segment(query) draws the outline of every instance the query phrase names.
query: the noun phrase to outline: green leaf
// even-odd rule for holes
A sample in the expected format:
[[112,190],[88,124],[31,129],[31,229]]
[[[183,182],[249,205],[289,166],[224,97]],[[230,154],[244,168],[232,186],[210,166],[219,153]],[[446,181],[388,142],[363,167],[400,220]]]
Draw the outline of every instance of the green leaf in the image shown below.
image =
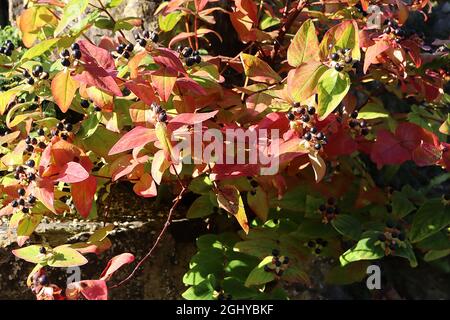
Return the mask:
[[424,257],[424,260],[428,262],[431,261],[432,261],[448,256],[450,253],[450,249],[446,249],[444,250],[432,250],[426,253]]
[[211,300],[213,299],[213,295],[215,290],[213,285],[209,279],[206,279],[197,285],[191,287],[185,291],[182,295],[183,298],[187,300]]
[[354,247],[348,250],[340,256],[340,262],[342,266],[346,266],[348,264],[352,262],[363,260],[372,260],[379,259],[384,257],[384,251],[380,245],[374,245],[377,240],[375,234],[373,236],[361,239]]
[[264,270],[264,266],[272,262],[273,257],[271,256],[267,256],[262,260],[258,266],[254,268],[248,276],[245,285],[247,287],[255,285],[262,285],[269,282],[273,281],[275,278],[275,274],[272,272],[268,272]]
[[114,8],[120,5],[123,1],[124,0],[107,0],[105,4],[106,7],[109,8]]
[[320,62],[312,61],[303,64],[294,70],[289,71],[287,82],[288,86],[288,90],[293,100],[298,102],[306,100],[310,97],[317,92],[317,85],[320,78],[327,69],[327,67]]
[[211,179],[207,176],[201,176],[194,178],[189,185],[189,190],[197,194],[202,194],[200,195],[208,194],[211,190],[213,185]]
[[241,53],[240,56],[244,69],[245,75],[251,79],[257,82],[262,82],[272,84],[281,81],[281,77],[264,61],[257,57],[249,54]]
[[22,57],[21,60],[22,61],[33,59],[35,57],[40,56],[47,51],[51,49],[59,40],[60,42],[60,38],[54,38],[52,39],[44,40],[31,48],[27,51],[25,53]]
[[90,137],[95,133],[100,122],[101,117],[101,113],[95,113],[91,114],[82,122],[81,126],[81,130],[77,133],[82,139],[86,139]]
[[162,15],[158,15],[158,22],[161,30],[165,32],[171,31],[181,19],[184,15],[182,11],[174,11],[164,16]]
[[232,277],[225,277],[222,283],[222,287],[225,293],[227,294],[231,294],[233,299],[239,300],[244,299],[249,299],[255,297],[260,292],[254,288],[249,288],[244,285],[244,283]]
[[77,251],[65,245],[53,248],[53,255],[48,261],[48,265],[52,267],[70,267],[85,265],[88,261],[84,256]]
[[411,268],[412,267],[417,267],[418,264],[413,250],[411,245],[409,242],[405,242],[394,251],[393,255],[405,258],[409,260]]
[[361,119],[367,119],[367,120],[380,118],[384,118],[389,117],[389,114],[384,108],[381,104],[371,102],[369,103],[368,103],[363,107],[361,109],[358,113],[358,118]]
[[362,230],[360,222],[355,218],[352,216],[344,214],[340,214],[336,216],[336,218],[331,221],[331,223],[336,230],[341,234],[354,240],[358,240],[360,238]]
[[190,219],[201,218],[210,215],[214,212],[214,207],[210,200],[210,199],[209,195],[202,195],[193,202],[188,211],[186,215],[186,217]]
[[89,0],[71,0],[65,5],[63,14],[60,21],[59,22],[57,27],[54,32],[54,36],[58,36],[65,28],[69,23],[77,18],[81,17],[84,12],[89,4]]
[[263,15],[263,16],[260,22],[260,29],[263,30],[264,30],[277,25],[280,24],[281,20],[280,19],[275,17],[271,17],[267,15]]
[[259,186],[254,190],[255,194],[251,194],[253,192],[247,193],[247,198],[248,204],[249,206],[258,217],[260,219],[264,222],[266,221],[268,217],[269,209],[268,197],[265,191]]
[[292,66],[297,67],[306,62],[313,60],[319,61],[319,44],[314,25],[313,21],[309,19],[303,23],[301,27],[296,34],[289,47],[287,53],[288,63]]
[[348,74],[344,72],[339,72],[334,69],[329,69],[323,73],[318,83],[318,109],[319,119],[322,120],[326,118],[329,114],[333,112],[346,95],[350,87],[350,78]]
[[335,48],[339,48],[342,49],[347,48],[351,49],[352,58],[356,60],[360,60],[360,55],[359,40],[358,29],[357,25],[355,21],[345,21],[340,25],[344,26],[340,30],[337,41],[336,40]]
[[438,232],[450,224],[450,211],[449,207],[444,205],[440,199],[431,199],[426,202],[422,205],[414,216],[411,228],[409,232],[409,239],[414,243],[422,240]]
[[26,216],[21,220],[17,229],[17,236],[30,236],[34,231],[37,226],[38,226],[42,219],[42,215],[37,215],[35,214],[30,216]]
[[341,266],[336,266],[327,273],[325,277],[325,281],[327,284],[340,285],[346,285],[351,284],[357,282],[361,282],[367,275],[367,268],[369,265],[369,263],[365,261],[359,261],[354,263],[349,264],[343,267]]
[[392,202],[393,216],[394,216],[396,220],[398,220],[404,217],[414,210],[416,209],[416,208],[406,196],[403,192],[400,192],[396,191],[392,196]]
[[26,261],[33,263],[38,263],[42,261],[44,257],[43,256],[40,252],[40,249],[43,247],[39,245],[32,245],[30,246],[14,250],[12,252],[15,256]]

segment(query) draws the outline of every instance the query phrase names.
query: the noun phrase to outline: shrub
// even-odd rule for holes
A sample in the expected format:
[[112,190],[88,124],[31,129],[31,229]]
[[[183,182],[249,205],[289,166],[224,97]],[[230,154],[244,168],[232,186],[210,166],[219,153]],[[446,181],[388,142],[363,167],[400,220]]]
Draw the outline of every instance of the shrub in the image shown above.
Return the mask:
[[[418,12],[424,15],[432,5],[429,1],[381,3],[369,9],[369,1],[344,1],[332,4],[304,1],[164,1],[157,10],[159,30],[144,30],[141,17],[113,18],[109,11],[121,4],[122,0],[99,0],[97,5],[86,0],[70,0],[66,3],[31,1],[17,20],[22,44],[9,36],[1,38],[0,75],[6,82],[0,95],[0,110],[2,125],[0,170],[2,198],[0,215],[9,219],[8,228],[17,232],[15,256],[35,264],[27,283],[39,299],[105,299],[112,274],[123,265],[134,262],[134,255],[127,253],[112,258],[98,280],[83,280],[64,289],[54,285],[46,269],[86,265],[88,253],[100,254],[110,247],[111,225],[96,231],[86,242],[59,246],[31,243],[29,238],[45,216],[63,215],[67,219],[97,219],[96,200],[101,189],[107,196],[111,185],[120,181],[131,181],[135,193],[146,198],[155,197],[163,183],[174,193],[174,202],[159,238],[164,234],[181,199],[189,193],[197,195],[186,214],[187,218],[206,220],[210,228],[229,231],[199,236],[198,248],[182,281],[190,287],[182,294],[185,299],[286,298],[281,282],[310,284],[307,264],[318,257],[332,257],[336,261],[325,279],[331,283],[346,284],[363,280],[369,261],[391,256],[408,260],[411,267],[434,261],[449,262],[450,194],[442,191],[450,168],[448,96],[443,90],[448,80],[448,42],[427,38],[408,27],[408,17]],[[113,287],[126,283],[155,249],[156,243],[138,264],[131,275]],[[90,39],[87,32],[97,27],[107,34],[100,39]],[[425,181],[411,180],[410,171],[425,174]]]

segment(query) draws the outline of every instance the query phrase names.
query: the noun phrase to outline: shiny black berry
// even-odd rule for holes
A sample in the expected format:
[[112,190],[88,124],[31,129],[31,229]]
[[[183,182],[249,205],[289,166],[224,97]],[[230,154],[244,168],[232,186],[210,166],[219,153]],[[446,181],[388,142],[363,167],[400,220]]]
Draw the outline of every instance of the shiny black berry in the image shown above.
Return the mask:
[[72,131],[73,127],[74,126],[70,123],[66,123],[64,126],[65,130],[69,132]]
[[33,204],[35,203],[37,199],[36,198],[35,196],[31,195],[28,197],[28,203]]
[[31,153],[32,152],[34,151],[34,147],[30,144],[28,145],[27,145],[25,149],[26,151]]
[[130,57],[130,53],[127,51],[126,50],[123,54],[123,56],[125,59],[129,59]]
[[31,78],[28,78],[27,82],[29,85],[33,85],[35,83],[34,79],[30,77]]
[[82,99],[80,103],[81,107],[86,108],[88,108],[90,104],[88,100],[86,100]]
[[145,47],[147,43],[148,42],[144,39],[140,39],[139,38],[138,43],[141,47]]
[[25,140],[26,145],[27,144],[31,144],[31,137],[29,136],[28,135],[26,139]]
[[369,129],[367,128],[362,128],[361,130],[361,134],[364,136],[368,135],[369,133]]
[[167,116],[166,112],[161,112],[158,116],[158,120],[161,122],[166,122],[167,120]]
[[193,58],[195,61],[195,63],[199,64],[201,61],[201,56],[199,55],[194,55]]
[[316,150],[320,150],[322,146],[320,146],[322,145],[318,143],[314,145],[314,149]]
[[259,187],[257,186],[259,185],[257,181],[253,180],[250,182],[250,183],[253,188]]
[[11,203],[12,207],[15,207],[13,208],[18,207],[19,204],[17,200],[13,200]]
[[312,115],[316,112],[316,109],[314,107],[310,106],[309,106],[307,111],[308,111],[309,114]]
[[43,128],[39,128],[37,131],[37,134],[40,136],[44,136],[45,134],[45,132]]
[[186,58],[191,56],[193,52],[193,49],[189,47],[185,47],[182,51],[183,58],[184,57]]
[[25,204],[25,200],[22,198],[18,200],[18,204],[21,206],[24,206]]
[[156,32],[152,32],[150,35],[150,40],[153,42],[158,42],[159,38],[159,36]]
[[20,210],[24,213],[28,213],[29,212],[29,208],[25,207]]
[[330,58],[334,61],[338,61],[339,59],[339,55],[336,53],[332,53],[330,56]]
[[345,67],[340,64],[338,62],[335,66],[335,70],[339,72],[343,70],[344,68]]
[[291,121],[295,120],[295,115],[290,111],[288,112],[287,113],[287,118]]
[[62,66],[67,67],[71,66],[69,65],[71,64],[69,59],[65,58],[61,59],[61,62]]
[[71,45],[71,49],[74,50],[79,50],[80,48],[79,44],[78,43],[74,43]]
[[323,140],[325,136],[324,135],[322,132],[319,132],[316,136],[317,139],[319,140]]
[[311,248],[315,246],[315,242],[311,240],[309,241],[308,241],[307,245],[309,245],[307,246]]
[[45,142],[39,142],[38,145],[39,148],[44,149],[46,148],[46,146]]
[[75,50],[74,49],[73,54],[74,59],[80,60],[79,59],[81,58],[81,54],[82,55],[80,50]]
[[18,191],[18,195],[20,196],[24,196],[26,192],[27,191],[23,188],[19,188]]
[[334,213],[334,209],[335,211],[334,207],[327,207],[326,212],[328,213],[326,214],[330,214]]
[[48,286],[50,283],[48,277],[45,275],[43,275],[38,278],[38,283],[43,286]]
[[289,257],[285,256],[283,262],[283,264],[288,264],[289,262]]
[[275,266],[280,267],[282,264],[283,263],[279,260],[276,260],[275,262]]
[[35,165],[35,161],[31,159],[27,161],[26,161],[25,165],[31,168],[33,168]]
[[320,248],[316,248],[315,251],[316,254],[320,254],[321,253],[321,249]]
[[359,111],[355,110],[351,113],[350,117],[354,119],[356,119],[358,116],[358,112]]
[[64,124],[61,122],[59,122],[56,127],[58,130],[64,130]]
[[35,77],[39,77],[40,75],[43,71],[43,67],[41,65],[37,65],[33,70],[32,72]]
[[30,173],[27,174],[27,179],[30,181],[34,181],[36,179],[36,175],[35,174],[30,172]]
[[134,45],[130,43],[131,44],[128,44],[125,48],[126,51],[132,52],[134,49]]
[[312,139],[312,136],[310,132],[307,132],[306,134],[305,132],[304,139],[308,141]]
[[70,53],[68,49],[63,49],[65,50],[61,51],[60,56],[62,58],[68,58],[70,55]]
[[302,116],[302,121],[305,122],[309,122],[310,120],[310,116],[306,114]]

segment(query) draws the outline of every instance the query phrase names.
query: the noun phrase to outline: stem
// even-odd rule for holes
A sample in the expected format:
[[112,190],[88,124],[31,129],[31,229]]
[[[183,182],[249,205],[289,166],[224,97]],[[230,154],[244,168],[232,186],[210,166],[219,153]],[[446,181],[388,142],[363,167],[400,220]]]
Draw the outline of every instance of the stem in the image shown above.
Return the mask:
[[195,42],[195,50],[198,50],[199,46],[199,44],[197,32],[197,27],[198,29],[197,23],[198,23],[197,19],[197,15],[195,15],[194,18],[194,26]]
[[138,263],[131,273],[123,280],[117,284],[110,287],[110,289],[117,288],[121,286],[133,278],[133,277],[146,260],[151,257],[158,244],[159,244],[163,236],[170,224],[173,213],[173,212],[178,205],[184,194],[187,190],[187,189],[183,187],[183,188],[177,197],[176,200],[172,206],[170,210],[165,223],[155,242],[148,252]]
[[[101,0],[97,0],[97,1],[100,5],[100,7],[99,9],[106,13],[114,24],[116,24],[116,20],[114,18],[109,12],[102,2]],[[122,30],[119,29],[118,31],[127,42],[129,42],[126,37]]]

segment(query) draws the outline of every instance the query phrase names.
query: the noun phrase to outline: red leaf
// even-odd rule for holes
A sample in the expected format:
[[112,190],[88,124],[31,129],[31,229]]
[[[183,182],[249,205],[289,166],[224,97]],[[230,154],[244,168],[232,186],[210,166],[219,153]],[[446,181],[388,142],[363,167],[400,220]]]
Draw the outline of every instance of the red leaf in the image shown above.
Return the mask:
[[177,71],[187,76],[187,72],[186,72],[180,59],[178,56],[177,52],[173,50],[165,48],[158,48],[156,51],[158,55],[153,57],[154,61],[161,66],[169,68],[175,71]]
[[371,64],[377,64],[378,62],[377,56],[379,55],[390,48],[391,48],[389,44],[386,41],[382,40],[381,41],[377,41],[374,45],[368,48],[365,55],[364,65],[363,70],[365,74]]
[[56,165],[61,166],[69,162],[74,161],[74,159],[80,159],[81,155],[80,149],[74,145],[66,141],[61,139],[53,144],[51,148],[51,154]]
[[187,125],[192,125],[196,123],[200,123],[212,118],[219,112],[217,111],[218,110],[206,113],[184,113],[176,116],[169,121],[169,123],[181,123]]
[[182,78],[178,78],[176,82],[177,85],[180,90],[184,92],[189,90],[199,95],[206,95],[207,93],[203,87],[198,84],[198,83],[191,79],[186,77]]
[[406,148],[407,147],[402,146],[399,140],[397,140],[396,136],[390,132],[386,130],[379,130],[376,141],[372,148],[371,154],[371,158],[373,162],[377,164],[378,168],[380,168],[384,165],[389,164],[400,164],[406,161],[411,159],[411,151]]
[[79,282],[81,288],[81,292],[86,299],[89,300],[107,300],[108,298],[108,291],[106,283],[104,280],[84,280]]
[[436,164],[436,162],[438,162],[442,155],[440,148],[432,144],[422,142],[413,152],[412,155],[412,160],[419,166],[428,166]]
[[348,133],[342,130],[337,133],[330,135],[329,139],[329,143],[325,144],[325,151],[327,155],[331,157],[336,156],[349,155],[357,150],[358,145],[351,137]]
[[167,101],[171,95],[172,91],[177,79],[177,75],[176,72],[169,68],[162,68],[153,72],[151,76],[153,85],[162,100]]
[[107,265],[105,269],[103,271],[100,277],[101,281],[102,280],[108,281],[114,272],[115,272],[125,264],[128,264],[134,261],[134,255],[133,255],[129,253],[124,253],[114,257],[110,260],[109,260]]
[[157,190],[155,182],[152,178],[150,174],[146,173],[144,173],[140,178],[140,180],[134,185],[133,189],[136,194],[145,198],[153,197],[157,195]]
[[85,180],[89,177],[89,173],[83,168],[83,166],[76,162],[68,162],[68,163],[62,166],[59,174],[55,179],[55,181],[61,181],[67,183],[75,183],[80,182]]
[[140,126],[134,128],[123,136],[111,149],[109,152],[109,155],[114,155],[125,151],[143,146],[150,142],[157,140],[156,135],[153,129],[147,128]]
[[54,207],[54,183],[52,180],[44,179],[39,179],[37,183],[37,187],[35,191],[35,195],[39,201],[43,203],[46,207],[54,213],[56,213],[56,211]]
[[90,212],[96,191],[97,183],[96,177],[90,176],[85,180],[71,185],[71,193],[75,207],[83,218],[87,218]]
[[141,100],[145,103],[145,104],[150,105],[154,102],[159,102],[159,100],[156,96],[153,89],[148,83],[141,79],[137,79],[135,80],[131,80],[125,83],[125,86],[131,91]]
[[114,61],[110,53],[106,50],[93,45],[85,40],[81,40],[79,43],[82,54],[81,60],[86,64],[83,65],[84,69],[81,74],[73,76],[74,79],[87,85],[96,87],[99,89],[117,96],[122,96],[122,93],[115,80],[117,72],[115,68]]

